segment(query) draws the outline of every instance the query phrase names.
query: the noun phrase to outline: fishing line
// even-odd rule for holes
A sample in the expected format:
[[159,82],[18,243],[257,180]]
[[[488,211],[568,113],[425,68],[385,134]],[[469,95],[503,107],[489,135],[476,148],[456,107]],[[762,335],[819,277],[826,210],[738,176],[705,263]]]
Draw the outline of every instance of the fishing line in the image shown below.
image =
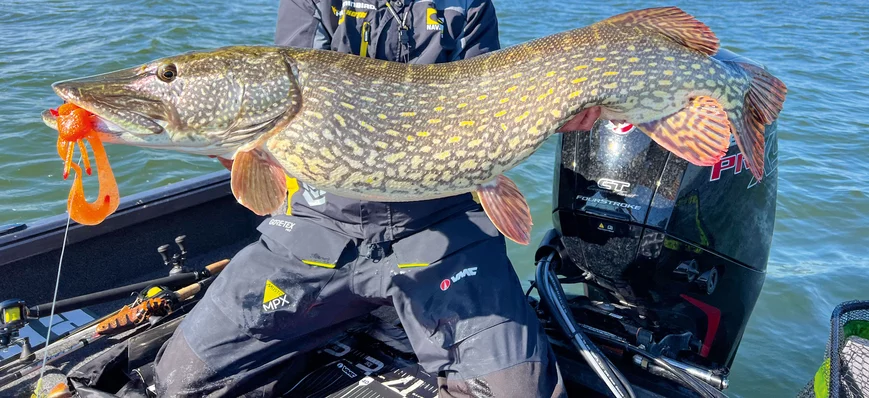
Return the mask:
[[[37,380],[37,388],[38,392],[36,392],[37,397],[42,397],[42,379],[44,375],[48,354],[48,349],[50,342],[51,330],[53,323],[53,317],[55,313],[55,306],[57,299],[62,266],[70,223],[71,219],[71,215],[69,209],[67,210],[68,216],[64,233],[59,260],[58,268],[49,319],[48,329],[46,335],[46,341],[43,350],[43,358],[39,377]],[[80,164],[82,157],[80,156],[77,164]]]

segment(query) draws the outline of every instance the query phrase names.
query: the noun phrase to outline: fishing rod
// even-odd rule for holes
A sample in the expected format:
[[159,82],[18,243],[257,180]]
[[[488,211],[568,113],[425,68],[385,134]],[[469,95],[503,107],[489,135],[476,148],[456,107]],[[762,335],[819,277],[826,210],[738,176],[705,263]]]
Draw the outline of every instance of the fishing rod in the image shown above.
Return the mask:
[[[26,325],[28,320],[38,319],[30,311],[38,312],[41,308],[50,308],[50,304],[27,307],[22,300],[8,300],[0,304],[0,333],[6,337],[7,345],[17,344],[22,345],[22,354],[18,359],[0,367],[0,372],[4,372],[17,366],[25,366],[0,378],[0,388],[65,356],[109,336],[128,330],[141,324],[147,319],[149,314],[140,319],[130,319],[131,314],[139,315],[136,310],[137,306],[127,306],[59,337],[57,341],[46,348],[44,343],[37,346],[35,353],[27,342],[27,338],[16,339],[17,332]],[[135,301],[145,303],[145,300],[157,298],[171,302],[170,307],[174,307],[194,296],[213,281],[214,277],[222,271],[230,260],[224,259],[208,265],[199,271],[183,273],[117,288],[109,291],[62,300],[66,310],[81,308],[87,305],[111,301],[134,293],[142,292]],[[38,352],[43,352],[42,362],[36,360]],[[1,306],[12,302],[15,306]],[[125,316],[128,322],[122,321]],[[61,300],[56,308],[60,308]],[[147,309],[147,303],[142,308]],[[58,351],[52,351],[56,346]]]

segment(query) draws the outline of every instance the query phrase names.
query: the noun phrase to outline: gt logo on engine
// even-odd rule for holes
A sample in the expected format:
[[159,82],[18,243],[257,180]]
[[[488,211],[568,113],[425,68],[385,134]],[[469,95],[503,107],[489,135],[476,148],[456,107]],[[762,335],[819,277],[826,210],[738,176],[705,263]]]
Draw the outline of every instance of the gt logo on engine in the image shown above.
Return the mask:
[[598,187],[604,189],[619,193],[627,193],[627,188],[631,186],[631,184],[627,182],[620,181],[604,178],[597,180]]

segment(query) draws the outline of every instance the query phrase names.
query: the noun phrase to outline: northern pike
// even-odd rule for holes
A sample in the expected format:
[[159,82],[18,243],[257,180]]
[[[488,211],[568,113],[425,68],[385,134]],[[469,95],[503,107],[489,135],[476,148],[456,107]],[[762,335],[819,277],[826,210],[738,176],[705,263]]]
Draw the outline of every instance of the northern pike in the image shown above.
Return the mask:
[[[588,26],[544,37],[465,60],[431,65],[404,64],[322,50],[260,46],[235,46],[162,58],[134,68],[52,84],[58,96],[99,116],[96,126],[105,142],[174,150],[219,157],[231,168],[231,190],[240,203],[261,216],[274,212],[286,199],[286,175],[328,192],[356,199],[396,202],[432,199],[475,192],[489,218],[505,236],[523,245],[530,242],[531,219],[529,207],[517,186],[503,174],[530,156],[553,133],[588,130],[597,117],[632,123],[664,148],[695,165],[712,166],[728,151],[731,132],[756,179],[763,179],[764,126],[777,119],[786,96],[786,86],[759,66],[715,60],[720,41],[707,26],[674,6],[627,12]],[[46,124],[54,125],[53,115],[44,113]]]

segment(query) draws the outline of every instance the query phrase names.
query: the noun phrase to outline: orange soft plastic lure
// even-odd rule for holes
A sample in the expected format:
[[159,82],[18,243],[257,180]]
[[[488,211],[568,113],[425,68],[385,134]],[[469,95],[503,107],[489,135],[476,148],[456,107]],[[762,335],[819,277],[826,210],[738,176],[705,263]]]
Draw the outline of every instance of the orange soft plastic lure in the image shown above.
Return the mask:
[[[119,191],[104,148],[93,126],[94,115],[75,105],[67,103],[55,110],[50,110],[56,117],[59,134],[57,144],[58,154],[64,162],[64,180],[68,177],[70,167],[74,170],[76,175],[68,197],[68,211],[71,218],[78,223],[86,225],[95,225],[100,223],[117,209],[119,204]],[[84,143],[84,139],[88,141],[92,149],[97,169],[97,175],[99,183],[99,194],[94,202],[87,202],[84,193],[82,178],[82,169],[72,161],[74,149],[77,145],[80,150],[86,173],[91,176],[90,162]]]

